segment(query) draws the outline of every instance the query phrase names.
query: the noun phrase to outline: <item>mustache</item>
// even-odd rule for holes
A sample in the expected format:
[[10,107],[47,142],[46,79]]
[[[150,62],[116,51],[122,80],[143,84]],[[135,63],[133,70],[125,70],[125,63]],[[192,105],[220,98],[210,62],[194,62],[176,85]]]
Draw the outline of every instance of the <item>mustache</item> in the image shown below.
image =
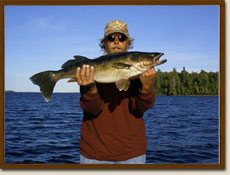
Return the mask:
[[123,48],[119,45],[115,45],[111,46],[111,49],[118,48],[118,49],[122,49]]

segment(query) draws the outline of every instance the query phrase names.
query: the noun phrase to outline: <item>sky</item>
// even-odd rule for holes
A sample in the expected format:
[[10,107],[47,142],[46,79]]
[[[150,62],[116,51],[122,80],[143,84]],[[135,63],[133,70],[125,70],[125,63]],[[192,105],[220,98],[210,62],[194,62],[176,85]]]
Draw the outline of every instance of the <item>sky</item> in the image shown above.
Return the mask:
[[[49,70],[59,70],[62,64],[76,55],[81,55],[93,59],[102,55],[103,51],[99,48],[99,43],[104,34],[104,30],[106,23],[114,19],[118,19],[126,22],[128,26],[130,36],[135,39],[132,51],[157,52],[163,52],[162,60],[167,58],[168,62],[155,68],[164,71],[172,71],[174,67],[179,72],[184,68],[189,72],[200,72],[200,70],[210,71],[214,72],[219,71],[219,6],[195,5],[197,6],[110,6],[10,6],[5,6],[5,90],[12,90],[22,92],[39,92],[39,87],[33,84],[29,79],[31,76],[39,72]],[[79,92],[79,86],[75,83],[67,83],[68,79],[58,81],[53,92]]]

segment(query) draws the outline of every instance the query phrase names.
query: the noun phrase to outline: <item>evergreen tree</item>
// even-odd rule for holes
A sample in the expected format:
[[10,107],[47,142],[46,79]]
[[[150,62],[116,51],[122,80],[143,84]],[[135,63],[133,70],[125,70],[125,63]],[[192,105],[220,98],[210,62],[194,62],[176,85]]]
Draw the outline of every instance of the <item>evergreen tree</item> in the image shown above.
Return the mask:
[[200,71],[200,73],[194,72],[190,73],[186,71],[185,67],[183,67],[183,69],[180,73],[176,71],[176,68],[173,68],[172,72],[162,72],[159,68],[157,71],[157,75],[154,87],[156,94],[161,95],[218,95],[219,80],[218,77],[219,73],[217,72],[209,72],[209,73],[203,70]]

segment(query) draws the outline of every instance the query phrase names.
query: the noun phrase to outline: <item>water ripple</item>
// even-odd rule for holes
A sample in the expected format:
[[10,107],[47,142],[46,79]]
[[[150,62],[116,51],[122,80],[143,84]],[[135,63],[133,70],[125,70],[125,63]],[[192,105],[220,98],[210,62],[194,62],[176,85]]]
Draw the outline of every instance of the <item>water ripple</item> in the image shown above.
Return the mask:
[[[82,118],[82,111],[79,105],[79,94],[65,94],[57,93],[53,94],[52,99],[49,103],[44,102],[40,93],[6,93],[5,114],[5,163],[28,163],[32,164],[43,163],[57,164],[68,163],[79,163],[79,146],[80,130]],[[155,106],[146,112],[144,116],[146,127],[146,136],[148,141],[147,152],[147,164],[189,164],[194,163],[198,164],[211,163],[215,164],[219,162],[219,140],[218,97],[172,96],[157,96]]]

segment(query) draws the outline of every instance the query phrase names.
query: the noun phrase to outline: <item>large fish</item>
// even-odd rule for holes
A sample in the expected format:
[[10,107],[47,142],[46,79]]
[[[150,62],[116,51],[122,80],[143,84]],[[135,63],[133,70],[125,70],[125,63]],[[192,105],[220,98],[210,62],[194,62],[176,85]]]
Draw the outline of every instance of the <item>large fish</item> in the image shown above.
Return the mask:
[[153,52],[125,52],[121,53],[117,53],[101,56],[97,58],[93,59],[88,59],[87,57],[79,56],[74,56],[75,59],[69,60],[63,64],[60,70],[56,71],[46,71],[35,74],[30,79],[34,84],[38,85],[43,96],[47,102],[49,101],[53,91],[55,85],[58,80],[66,78],[70,78],[70,82],[75,81],[75,72],[77,67],[81,67],[87,64],[94,67],[94,81],[101,83],[111,83],[115,82],[116,86],[120,91],[124,90],[125,91],[129,88],[130,78],[141,74],[147,70],[155,66],[165,63],[168,60],[159,60],[163,53]]

